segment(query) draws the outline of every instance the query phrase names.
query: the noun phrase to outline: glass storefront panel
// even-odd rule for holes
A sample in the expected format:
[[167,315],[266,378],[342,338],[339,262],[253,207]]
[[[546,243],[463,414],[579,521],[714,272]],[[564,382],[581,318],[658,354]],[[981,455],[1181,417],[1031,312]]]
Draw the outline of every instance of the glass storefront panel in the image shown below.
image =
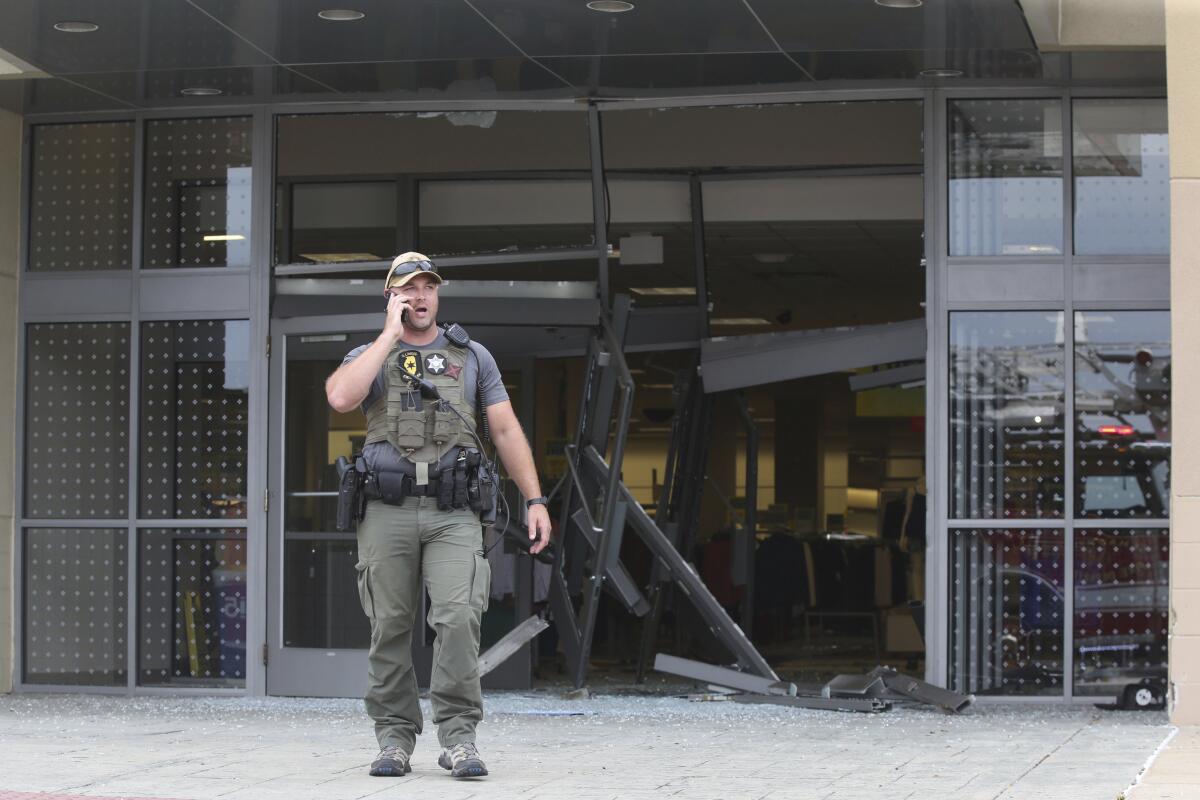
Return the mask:
[[997,519],[1061,517],[1064,513],[1065,435],[1065,394],[1064,313],[1056,311],[1005,312],[958,312],[950,314],[950,515],[954,518]]
[[125,518],[128,512],[129,334],[129,323],[52,323],[28,325],[26,353],[24,495],[23,515],[27,518],[68,519]]
[[1121,696],[1129,686],[1146,681],[1165,686],[1167,671],[1169,587],[1169,529],[1096,529],[1075,531],[1073,648],[1074,652],[1074,693],[1078,696]]
[[247,555],[245,529],[147,529],[139,532],[138,622],[139,628],[138,668],[139,684],[146,686],[185,686],[236,687],[244,685],[246,674]]
[[1073,167],[1075,214],[1075,253],[1091,255],[1117,254],[1162,255],[1169,253],[1169,173],[1166,99],[1091,99],[1073,101]]
[[24,679],[25,683],[80,686],[126,686],[127,676],[127,593],[127,532],[126,528],[101,529],[28,528],[24,532],[23,579],[24,601]]
[[1063,143],[1062,104],[1058,99],[1032,100],[1000,99],[950,101],[948,109],[949,135],[949,251],[951,256],[1035,255],[1063,253]]
[[1169,514],[1171,435],[1170,424],[1171,390],[1170,312],[1164,311],[1088,311],[1075,314],[1075,477],[1076,517],[1086,518],[1166,518]]
[[1061,530],[1033,529],[959,530],[950,530],[950,689],[982,695],[1061,695],[1063,691],[1064,577],[1064,536]]
[[32,178],[30,187],[28,269],[41,272],[79,270],[127,270],[131,268],[134,126],[131,121],[33,126],[32,133]]
[[[283,116],[277,121],[277,155],[276,262],[312,264],[386,260],[399,251],[415,249],[433,257],[487,253],[513,254],[594,244],[587,114],[511,111]],[[506,280],[566,280],[554,262],[516,263],[492,268],[489,276]],[[443,273],[450,279],[467,277],[450,267]],[[594,280],[595,262],[591,261],[587,275]]]
[[148,268],[249,266],[251,245],[251,147],[252,117],[153,120],[146,124],[144,239],[143,267]]
[[161,518],[192,519],[213,518],[245,518],[248,445],[249,365],[249,321],[208,321],[150,322],[141,325],[139,515],[142,519]]
[[284,544],[284,582],[283,598],[284,620],[283,643],[285,647],[299,647],[332,649],[349,648],[367,649],[370,643],[370,624],[361,604],[357,583],[355,565],[358,561],[356,536],[352,533],[338,538],[289,537]]

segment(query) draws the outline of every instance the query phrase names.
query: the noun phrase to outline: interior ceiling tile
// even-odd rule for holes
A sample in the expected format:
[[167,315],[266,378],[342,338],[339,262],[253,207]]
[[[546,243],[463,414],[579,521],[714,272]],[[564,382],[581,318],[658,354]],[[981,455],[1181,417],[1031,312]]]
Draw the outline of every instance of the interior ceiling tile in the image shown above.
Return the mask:
[[746,0],[783,48],[788,51],[925,50],[960,49],[1036,49],[1019,5],[1013,0],[926,0],[918,9],[888,8],[866,0],[831,2],[827,0]]
[[[290,74],[281,72],[277,86],[280,94],[319,92],[330,86],[339,93],[397,97],[420,92],[425,99],[480,99],[536,93],[540,96],[576,96],[579,92],[531,60],[516,55],[502,58],[333,64],[313,64],[292,66]],[[311,81],[317,81],[325,86],[315,86]]]
[[570,58],[545,57],[537,59],[578,86],[594,86],[601,95],[668,90],[720,88],[726,91],[737,86],[752,90],[768,86],[775,90],[794,83],[796,88],[811,88],[812,84],[783,54],[773,52],[747,54],[668,55],[574,57]]
[[[48,0],[44,2],[0,3],[0,46],[41,69],[56,75],[84,72],[235,66],[270,64],[272,60],[184,0]],[[98,23],[99,31],[83,34],[56,32],[53,24],[66,20],[80,20]]]
[[[520,54],[463,0],[357,0],[341,3],[319,0],[189,0],[285,64],[333,63],[413,60],[502,58]],[[319,11],[330,8],[350,8],[365,13],[364,19],[348,22],[331,22],[317,17]]]
[[691,54],[769,52],[775,50],[774,45],[740,0],[635,0],[635,10],[619,14],[601,13],[587,9],[586,0],[469,0],[527,53],[534,57],[630,54]]

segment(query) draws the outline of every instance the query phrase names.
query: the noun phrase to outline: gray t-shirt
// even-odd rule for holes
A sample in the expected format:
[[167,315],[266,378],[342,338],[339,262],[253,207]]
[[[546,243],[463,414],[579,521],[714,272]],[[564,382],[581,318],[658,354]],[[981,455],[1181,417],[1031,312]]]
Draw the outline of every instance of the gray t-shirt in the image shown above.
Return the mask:
[[[471,340],[468,346],[470,350],[461,376],[463,395],[473,406],[477,406],[479,395],[476,387],[481,386],[485,407],[509,400],[509,396],[503,384],[500,371],[492,354],[481,344]],[[403,456],[387,441],[365,445],[364,457],[370,469],[402,469]],[[361,407],[364,413],[374,403],[386,396],[386,379],[382,369],[375,379]],[[402,341],[398,342],[401,348],[418,349],[446,349],[450,347],[443,332],[439,332],[438,336],[431,344],[418,346]],[[343,365],[356,359],[370,345],[362,345],[351,350],[342,361]],[[476,407],[474,411],[477,419],[483,411]],[[452,460],[457,455],[453,451],[445,457]]]

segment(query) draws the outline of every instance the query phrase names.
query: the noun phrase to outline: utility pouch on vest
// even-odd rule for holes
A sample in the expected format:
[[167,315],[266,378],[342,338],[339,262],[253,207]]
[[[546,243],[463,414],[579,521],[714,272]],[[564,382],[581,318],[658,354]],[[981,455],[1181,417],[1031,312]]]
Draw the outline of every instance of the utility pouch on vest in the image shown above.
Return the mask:
[[422,447],[425,443],[425,432],[426,412],[422,410],[403,410],[398,412],[395,417],[396,423],[396,446],[403,450],[415,450]]
[[432,440],[439,445],[456,438],[458,429],[458,418],[449,408],[439,407],[434,409],[433,414]]
[[339,531],[349,530],[362,518],[365,501],[363,490],[364,471],[358,467],[363,466],[361,456],[355,456],[354,465],[343,456],[339,456],[335,463],[339,482],[336,515],[336,526]]

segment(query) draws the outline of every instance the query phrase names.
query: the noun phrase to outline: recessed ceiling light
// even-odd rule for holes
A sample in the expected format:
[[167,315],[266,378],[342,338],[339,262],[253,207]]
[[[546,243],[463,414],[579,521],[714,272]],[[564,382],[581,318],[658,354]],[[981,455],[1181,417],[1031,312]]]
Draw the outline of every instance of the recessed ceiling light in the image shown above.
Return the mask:
[[634,9],[634,4],[622,0],[593,0],[587,3],[587,8],[594,11],[606,13],[623,13]]
[[962,70],[947,68],[930,68],[921,70],[918,74],[922,77],[931,78],[951,78],[960,77],[964,74]]
[[350,9],[328,9],[317,12],[319,18],[329,21],[355,21],[363,19],[365,16],[364,12]]
[[924,0],[875,0],[876,4],[884,7],[893,8],[917,8],[923,5]]
[[96,23],[84,21],[62,21],[53,25],[54,29],[61,32],[76,33],[83,33],[94,32],[100,28]]
[[223,94],[222,90],[214,87],[188,87],[181,90],[181,95],[192,96],[215,96]]

